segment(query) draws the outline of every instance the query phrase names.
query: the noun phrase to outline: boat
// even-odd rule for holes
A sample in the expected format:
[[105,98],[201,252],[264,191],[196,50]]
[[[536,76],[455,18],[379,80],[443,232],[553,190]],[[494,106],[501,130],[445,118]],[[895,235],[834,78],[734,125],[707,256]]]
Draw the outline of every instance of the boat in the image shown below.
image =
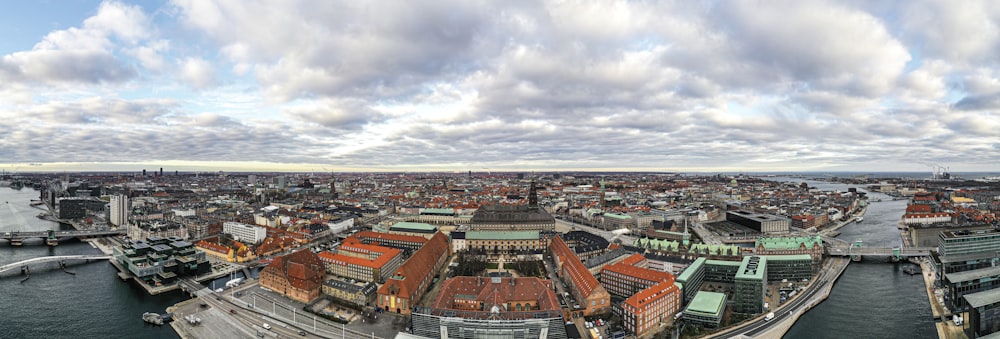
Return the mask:
[[910,265],[903,268],[903,272],[908,274],[911,275],[916,275],[921,273],[921,270],[915,266]]
[[22,246],[23,244],[23,239],[21,238],[14,238],[10,239],[10,245],[15,246]]
[[150,312],[144,312],[142,316],[143,321],[144,321],[151,324],[159,325],[163,325],[163,320],[159,314]]
[[57,238],[46,238],[46,244],[49,246],[57,246],[59,243]]

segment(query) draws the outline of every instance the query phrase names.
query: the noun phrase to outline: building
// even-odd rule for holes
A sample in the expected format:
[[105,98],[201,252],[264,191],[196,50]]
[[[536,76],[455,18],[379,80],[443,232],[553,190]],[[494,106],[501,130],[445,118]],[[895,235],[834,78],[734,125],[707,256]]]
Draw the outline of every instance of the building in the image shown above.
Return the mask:
[[169,238],[174,237],[184,239],[190,238],[186,226],[182,223],[164,220],[157,220],[143,221],[133,220],[133,223],[128,225],[126,231],[127,236],[131,239],[160,238]]
[[577,311],[579,315],[587,316],[595,314],[607,313],[610,307],[610,295],[563,240],[559,235],[552,239],[549,247],[559,275],[569,286],[573,293],[576,300],[581,302],[582,311]]
[[640,337],[655,332],[661,325],[672,322],[672,316],[680,309],[682,302],[682,292],[673,275],[669,273],[651,270],[643,267],[646,263],[646,258],[639,254],[633,255],[615,264],[605,266],[601,271],[601,284],[609,293],[625,297],[625,301],[621,305],[620,315],[625,328]]
[[995,333],[1000,332],[1000,289],[994,289],[965,295],[964,298],[969,307],[968,326],[965,331],[969,338],[977,338],[986,336],[995,337]]
[[208,257],[212,257],[229,262],[246,262],[257,258],[252,250],[242,243],[234,241],[230,246],[223,245],[216,242],[205,240],[201,240],[194,245],[200,250],[204,251]]
[[476,231],[460,232],[456,231],[450,233],[453,240],[453,251],[465,250],[482,251],[493,253],[523,253],[527,252],[536,253],[540,253],[548,247],[548,238],[542,237],[539,231],[513,231],[505,232],[483,231]]
[[367,231],[360,231],[353,236],[360,240],[366,244],[377,244],[381,246],[396,248],[404,251],[405,252],[412,252],[421,248],[428,240],[427,238],[416,236],[412,236],[396,234]]
[[395,272],[378,291],[378,300],[377,305],[381,308],[395,313],[410,314],[418,301],[447,260],[450,250],[447,236],[439,232],[433,236],[407,260]]
[[364,281],[382,283],[401,266],[402,261],[401,250],[393,248],[374,245],[364,244],[353,238],[347,238],[338,249],[338,254],[324,251],[318,254],[328,273],[342,277]]
[[811,255],[803,254],[796,255],[773,255],[763,256],[766,260],[767,269],[766,270],[768,281],[780,281],[787,279],[790,281],[797,281],[811,278],[814,269]]
[[759,256],[746,256],[742,262],[734,279],[735,291],[733,311],[738,313],[753,314],[762,313],[767,280],[767,259]]
[[810,255],[813,260],[813,264],[817,267],[822,262],[823,250],[823,240],[819,234],[814,236],[792,237],[764,237],[760,238],[755,242],[754,253],[759,256],[762,255],[787,255],[806,254]]
[[397,222],[388,228],[387,233],[390,233],[424,237],[429,238],[435,234],[439,229],[435,226],[430,224],[417,222]]
[[788,218],[775,215],[755,213],[744,211],[729,211],[726,215],[726,220],[742,225],[754,230],[765,234],[782,233],[788,233],[792,221]]
[[104,210],[107,203],[104,201],[94,197],[67,197],[67,198],[58,198],[58,219],[78,219],[87,217],[87,212],[90,211],[102,215],[104,214]]
[[707,328],[718,328],[720,324],[725,307],[726,301],[726,295],[721,293],[702,291],[698,291],[691,302],[687,306],[683,312],[682,318],[690,324],[698,325]]
[[704,281],[734,283],[734,279],[741,265],[741,261],[705,260],[705,276]]
[[321,288],[325,278],[324,266],[318,255],[308,250],[301,250],[290,254],[274,258],[259,274],[259,280],[260,286],[297,301],[308,303],[320,296]]
[[259,244],[266,238],[267,232],[265,227],[245,224],[237,222],[225,222],[223,225],[223,233],[231,235],[235,240],[253,244]]
[[130,274],[144,283],[156,286],[174,283],[179,276],[193,276],[208,273],[211,265],[208,261],[204,252],[196,249],[194,245],[176,237],[166,238],[152,237],[144,240],[127,241],[120,247],[115,247],[113,251],[114,260]]
[[493,277],[453,277],[445,281],[432,307],[417,307],[412,316],[413,334],[429,338],[478,338],[491,337],[514,338],[567,338],[562,313],[550,281],[532,277],[507,278]]
[[528,205],[517,205],[513,206],[501,205],[495,205],[483,206],[476,211],[470,221],[470,229],[474,231],[515,231],[519,230],[542,231],[555,231],[555,219],[537,204],[537,192],[533,181],[530,188]]
[[339,280],[333,279],[324,282],[322,288],[322,293],[334,299],[350,305],[357,306],[358,309],[362,309],[367,306],[373,306],[376,299],[378,286],[374,283],[360,284],[354,284]]
[[681,273],[677,278],[678,285],[681,285],[683,293],[683,303],[687,303],[692,300],[705,280],[705,274],[706,258],[698,258]]
[[954,312],[967,310],[968,306],[964,297],[966,295],[992,290],[1000,287],[1000,266],[996,267],[990,267],[958,272],[946,273],[944,275],[943,285],[947,287],[943,299],[950,310]]
[[117,226],[127,226],[129,211],[129,200],[127,196],[123,195],[113,195],[110,200],[110,215],[109,220],[112,225]]

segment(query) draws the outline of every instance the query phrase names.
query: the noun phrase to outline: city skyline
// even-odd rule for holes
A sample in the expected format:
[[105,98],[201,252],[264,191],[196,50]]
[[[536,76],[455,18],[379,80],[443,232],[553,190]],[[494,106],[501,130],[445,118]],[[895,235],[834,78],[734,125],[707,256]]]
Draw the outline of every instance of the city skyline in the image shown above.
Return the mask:
[[0,23],[0,168],[10,172],[181,170],[254,172],[451,171],[860,172],[931,172],[945,166],[952,172],[994,172],[1000,153],[1000,76],[996,62],[1000,45],[1000,10],[986,2],[951,3],[930,1],[888,3],[813,1],[735,2],[453,2],[391,1],[370,3],[289,1],[173,1],[158,3],[89,1],[4,4]]

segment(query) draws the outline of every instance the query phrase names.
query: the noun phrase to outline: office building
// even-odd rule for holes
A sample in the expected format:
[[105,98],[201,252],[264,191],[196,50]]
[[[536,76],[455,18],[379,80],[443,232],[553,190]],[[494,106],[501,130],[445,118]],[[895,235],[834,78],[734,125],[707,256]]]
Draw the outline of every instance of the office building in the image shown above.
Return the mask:
[[115,195],[111,197],[110,204],[110,223],[115,226],[127,226],[129,213],[129,198],[124,195]]
[[726,302],[726,294],[713,292],[702,291],[698,291],[691,302],[687,306],[683,312],[682,318],[691,325],[698,325],[707,328],[718,328],[721,322]]
[[767,258],[756,256],[746,256],[742,262],[734,278],[735,291],[733,311],[738,313],[753,314],[763,313],[763,305],[767,279]]
[[994,289],[990,290],[969,294],[963,296],[969,307],[969,315],[967,321],[966,335],[970,338],[977,338],[989,336],[991,338],[996,337],[1000,330],[1000,289]]
[[413,308],[423,295],[429,286],[431,281],[447,261],[450,251],[447,236],[439,232],[429,239],[424,239],[428,241],[398,268],[395,272],[378,291],[378,306],[390,312],[402,314],[410,314]]
[[235,240],[252,244],[260,244],[266,237],[267,233],[266,228],[262,226],[250,225],[237,222],[225,222],[223,225],[223,233],[231,235]]
[[560,236],[555,236],[550,243],[549,247],[559,275],[569,286],[576,300],[581,302],[582,311],[573,311],[580,316],[587,316],[596,314],[607,313],[610,307],[610,295],[607,291],[598,281],[563,240]]
[[726,220],[742,225],[754,230],[765,234],[784,233],[788,233],[792,221],[788,218],[781,216],[766,214],[755,213],[744,211],[729,211],[726,215]]

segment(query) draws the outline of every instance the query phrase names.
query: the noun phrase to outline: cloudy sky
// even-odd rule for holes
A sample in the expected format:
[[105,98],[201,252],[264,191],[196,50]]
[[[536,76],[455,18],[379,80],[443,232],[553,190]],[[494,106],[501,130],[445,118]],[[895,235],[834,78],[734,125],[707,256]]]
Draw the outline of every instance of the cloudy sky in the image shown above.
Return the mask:
[[933,163],[957,171],[1000,171],[1000,7],[991,2],[909,1],[419,1],[320,1],[186,0],[133,3],[68,0],[64,1],[4,1],[0,11],[0,167],[9,171],[174,169],[328,171],[381,170],[515,170],[772,171],[930,171]]

